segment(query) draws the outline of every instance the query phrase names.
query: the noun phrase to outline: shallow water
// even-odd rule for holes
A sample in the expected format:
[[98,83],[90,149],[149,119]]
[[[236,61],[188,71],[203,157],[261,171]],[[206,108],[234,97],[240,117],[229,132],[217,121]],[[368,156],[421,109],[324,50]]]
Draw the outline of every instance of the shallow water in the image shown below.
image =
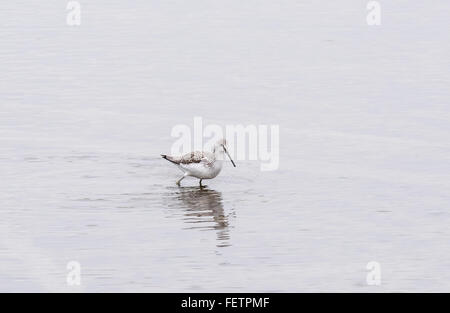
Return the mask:
[[[322,3],[315,1],[228,1],[224,2],[136,1],[127,6],[121,1],[82,2],[82,19],[80,27],[67,27],[65,3],[58,1],[5,3],[0,13],[0,291],[168,291],[229,292],[312,291],[449,291],[450,189],[450,58],[448,1],[396,3],[382,3],[382,25],[370,28],[366,23],[366,2]],[[197,180],[187,178],[180,189],[175,184],[181,173],[158,154],[169,153],[173,141],[171,128],[182,123],[192,126],[194,116],[201,116],[205,124],[277,124],[280,128],[280,169],[261,173],[259,162],[239,160],[235,169],[227,162],[221,174],[200,191]],[[381,286],[368,286],[366,264],[372,260],[381,263]],[[81,263],[81,286],[67,286],[67,265],[71,260]]]

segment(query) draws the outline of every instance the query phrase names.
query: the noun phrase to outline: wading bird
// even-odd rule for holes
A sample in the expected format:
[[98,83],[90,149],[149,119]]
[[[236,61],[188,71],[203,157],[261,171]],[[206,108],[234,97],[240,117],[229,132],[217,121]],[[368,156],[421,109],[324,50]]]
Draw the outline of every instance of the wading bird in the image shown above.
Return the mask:
[[182,156],[176,156],[160,155],[165,159],[178,166],[184,173],[184,174],[176,183],[179,187],[181,182],[185,177],[190,176],[195,177],[200,179],[200,187],[205,187],[202,183],[202,179],[213,179],[219,174],[222,168],[225,153],[229,158],[234,167],[237,167],[226,149],[226,139],[221,139],[215,144],[212,152],[197,151],[186,154]]

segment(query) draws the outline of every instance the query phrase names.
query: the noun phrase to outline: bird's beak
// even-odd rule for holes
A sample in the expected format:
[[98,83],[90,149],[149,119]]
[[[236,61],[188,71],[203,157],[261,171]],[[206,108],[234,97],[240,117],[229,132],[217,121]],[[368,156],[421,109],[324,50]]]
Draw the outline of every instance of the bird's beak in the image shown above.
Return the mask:
[[227,155],[229,158],[234,167],[236,167],[236,166],[234,162],[228,152],[224,145],[223,146],[224,150]]

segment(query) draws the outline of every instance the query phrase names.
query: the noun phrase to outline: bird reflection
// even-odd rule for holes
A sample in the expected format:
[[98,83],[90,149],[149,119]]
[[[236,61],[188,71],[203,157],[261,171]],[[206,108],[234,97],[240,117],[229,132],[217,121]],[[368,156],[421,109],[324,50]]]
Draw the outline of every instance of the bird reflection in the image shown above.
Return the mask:
[[217,235],[218,247],[223,247],[230,246],[229,241],[229,225],[228,216],[225,215],[222,200],[222,194],[217,191],[209,189],[194,187],[187,187],[183,188],[178,188],[178,192],[175,194],[175,198],[181,202],[185,211],[183,220],[189,225],[188,229],[211,230],[216,230]]

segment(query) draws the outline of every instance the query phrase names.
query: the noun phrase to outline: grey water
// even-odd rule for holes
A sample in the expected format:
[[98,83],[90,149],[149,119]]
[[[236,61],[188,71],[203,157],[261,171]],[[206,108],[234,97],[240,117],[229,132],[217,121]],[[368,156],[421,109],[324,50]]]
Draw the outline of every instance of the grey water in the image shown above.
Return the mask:
[[[46,1],[13,1],[1,3],[0,15],[0,291],[119,292],[304,292],[308,291],[367,292],[450,291],[450,54],[448,1],[381,1],[381,26],[368,26],[366,1],[130,1],[81,1],[81,25],[66,25],[66,1]],[[280,125],[280,167],[273,171],[261,171],[259,161],[238,160],[236,169],[226,162],[220,175],[200,190],[197,180],[186,178],[179,189],[175,184],[181,172],[158,155],[169,152],[175,140],[170,131],[177,125],[193,125],[194,116],[202,117],[205,125]],[[367,284],[368,262],[379,262],[381,271],[379,287]],[[68,262],[79,262],[81,285],[68,284]]]

